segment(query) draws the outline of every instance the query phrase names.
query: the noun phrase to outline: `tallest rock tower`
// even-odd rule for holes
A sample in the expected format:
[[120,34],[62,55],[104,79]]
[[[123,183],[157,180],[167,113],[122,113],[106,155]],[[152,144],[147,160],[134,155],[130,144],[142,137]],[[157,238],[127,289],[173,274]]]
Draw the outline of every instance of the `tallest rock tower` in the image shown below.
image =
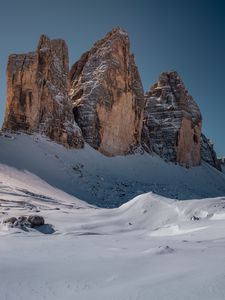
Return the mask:
[[101,40],[95,43],[91,50],[82,55],[79,61],[74,64],[70,72],[71,88],[70,93],[75,119],[82,131],[84,138],[90,145],[104,154],[110,156],[128,154],[136,145],[140,144],[144,105],[144,94],[142,85],[138,70],[135,64],[134,57],[130,52],[130,45],[127,32],[118,27],[110,32]]

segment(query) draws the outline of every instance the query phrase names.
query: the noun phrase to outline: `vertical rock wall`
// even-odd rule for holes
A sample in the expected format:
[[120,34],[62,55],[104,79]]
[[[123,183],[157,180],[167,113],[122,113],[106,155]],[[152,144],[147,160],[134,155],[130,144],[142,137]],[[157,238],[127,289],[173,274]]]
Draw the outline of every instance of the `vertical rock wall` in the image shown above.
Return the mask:
[[5,120],[3,125],[3,129],[28,132],[38,132],[51,138],[51,139],[68,147],[74,147],[78,148],[83,147],[83,140],[81,132],[74,120],[72,112],[72,107],[68,97],[68,51],[66,43],[62,39],[52,40],[45,36],[41,36],[37,50],[28,54],[10,55],[7,68],[7,99]]
[[139,74],[133,56],[130,52],[130,47],[128,35],[124,30],[117,28],[110,32],[101,40],[96,43],[91,50],[85,53],[78,62],[74,64],[70,72],[71,87],[70,94],[74,109],[74,113],[75,119],[82,130],[84,138],[90,145],[104,154],[109,156],[118,155],[123,155],[129,153],[135,146],[140,144],[142,126],[144,103],[144,96],[143,89]]
[[202,119],[200,111],[197,105],[186,89],[182,81],[176,72],[165,72],[160,75],[158,82],[154,84],[146,96],[146,103],[144,115],[144,123],[142,135],[142,144],[147,151],[153,151],[167,161],[176,162],[183,166],[187,167],[199,165],[201,162],[200,146],[201,138],[201,129]]

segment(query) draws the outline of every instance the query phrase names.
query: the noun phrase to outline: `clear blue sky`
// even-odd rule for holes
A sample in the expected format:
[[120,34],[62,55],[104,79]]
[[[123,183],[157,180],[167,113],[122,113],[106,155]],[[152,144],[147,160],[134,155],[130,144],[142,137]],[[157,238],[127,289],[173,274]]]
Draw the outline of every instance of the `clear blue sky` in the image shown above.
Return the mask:
[[121,26],[129,32],[132,46],[143,82],[145,90],[156,81],[160,73],[167,70],[178,70],[188,89],[200,107],[203,115],[203,131],[214,141],[215,147],[219,155],[225,155],[225,17],[225,1],[213,0],[141,0],[137,1],[117,0],[60,0],[40,0],[36,1],[28,0],[2,0],[0,12],[0,38],[1,42],[0,57],[0,124],[3,120],[5,107],[5,92],[6,88],[5,73],[7,58],[10,53],[19,53],[35,50],[40,34],[44,33],[53,38],[59,37],[65,39],[69,46],[70,58],[70,64],[74,63],[84,51],[88,50],[95,41],[99,39],[114,27]]

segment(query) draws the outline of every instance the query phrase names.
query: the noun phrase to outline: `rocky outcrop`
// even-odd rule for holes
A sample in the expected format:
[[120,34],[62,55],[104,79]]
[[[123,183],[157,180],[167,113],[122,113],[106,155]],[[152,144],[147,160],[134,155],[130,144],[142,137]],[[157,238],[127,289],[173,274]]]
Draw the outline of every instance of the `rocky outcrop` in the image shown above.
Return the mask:
[[74,64],[70,72],[71,88],[70,93],[75,119],[82,130],[83,136],[87,143],[104,154],[110,156],[128,154],[135,146],[140,144],[142,126],[144,103],[144,96],[143,89],[138,70],[135,64],[134,57],[130,52],[129,38],[126,32],[120,28],[116,28],[109,33],[101,40],[94,44],[93,48],[89,51],[82,55],[79,61]]
[[200,147],[201,137],[201,129],[202,119],[200,111],[197,105],[186,89],[177,72],[165,72],[160,75],[158,82],[152,86],[150,90],[146,95],[146,102],[144,114],[144,123],[142,135],[142,146],[149,152],[153,151],[167,161],[176,162],[183,166],[187,167],[199,165],[201,161]]
[[3,220],[3,224],[7,224],[10,227],[15,227],[23,229],[29,228],[33,228],[44,225],[45,221],[43,217],[38,215],[30,215],[29,217],[25,216],[15,217],[10,217]]
[[201,156],[202,160],[203,160],[214,167],[221,171],[222,169],[221,167],[222,161],[220,161],[217,157],[216,153],[214,149],[213,144],[203,133],[201,136]]
[[28,132],[29,133],[38,132],[47,136],[53,140],[67,147],[72,147],[79,148],[83,147],[83,140],[81,132],[74,120],[71,104],[68,98],[68,51],[66,43],[62,39],[51,40],[47,37],[43,35],[40,39],[37,51],[26,54],[14,54],[9,57],[7,69],[7,97],[5,121],[4,120],[3,129]]

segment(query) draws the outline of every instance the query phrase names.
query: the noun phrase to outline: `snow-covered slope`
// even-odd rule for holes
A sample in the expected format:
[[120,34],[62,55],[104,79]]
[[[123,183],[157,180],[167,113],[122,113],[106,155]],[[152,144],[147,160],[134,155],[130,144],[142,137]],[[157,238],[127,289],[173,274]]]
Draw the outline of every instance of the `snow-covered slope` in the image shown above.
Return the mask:
[[0,136],[0,163],[15,167],[20,170],[27,170],[38,176],[53,186],[73,195],[92,204],[104,207],[116,207],[136,196],[142,193],[153,191],[164,196],[180,199],[187,199],[209,197],[221,196],[225,195],[225,175],[205,163],[203,166],[186,169],[174,164],[165,162],[157,156],[151,156],[146,153],[127,156],[120,156],[109,158],[104,156],[87,145],[81,150],[69,150],[38,135],[13,134],[9,134],[5,136]]
[[26,231],[16,228],[10,228],[1,222],[0,229],[0,283],[1,299],[27,299],[34,300],[38,299],[93,300],[106,299],[141,300],[158,299],[163,300],[188,299],[221,300],[225,298],[225,262],[224,258],[225,238],[224,230],[225,224],[225,197],[181,201],[169,199],[150,193],[141,195],[117,208],[107,209],[93,207],[59,190],[52,187],[36,176],[29,173],[0,165],[0,222],[11,216],[29,215],[34,213],[44,216],[46,223],[52,226],[54,230],[52,234],[43,234],[41,230],[31,229]]
[[[69,195],[62,191],[51,186],[36,176],[26,171],[19,171],[13,168],[0,164],[0,197],[1,210],[0,219],[2,220],[15,214],[18,215],[39,213],[52,219],[52,215],[54,215],[53,223],[58,223],[56,214],[60,215],[66,213],[67,216],[63,222],[70,227],[58,229],[59,232],[76,233],[109,234],[140,230],[155,231],[171,224],[181,224],[195,220],[215,219],[218,213],[225,217],[225,197],[211,198],[197,200],[175,200],[157,195],[152,192],[140,195],[117,208],[111,209],[98,208]],[[54,213],[47,214],[49,211]]]
[[52,204],[57,205],[67,206],[77,208],[81,208],[88,207],[88,204],[58,189],[54,188],[38,177],[31,173],[27,171],[19,171],[14,168],[4,165],[0,164],[0,193],[2,198],[4,194],[4,203],[16,200],[17,202],[21,200],[21,202],[28,204],[33,200],[37,202],[40,201],[41,205],[51,206]]

